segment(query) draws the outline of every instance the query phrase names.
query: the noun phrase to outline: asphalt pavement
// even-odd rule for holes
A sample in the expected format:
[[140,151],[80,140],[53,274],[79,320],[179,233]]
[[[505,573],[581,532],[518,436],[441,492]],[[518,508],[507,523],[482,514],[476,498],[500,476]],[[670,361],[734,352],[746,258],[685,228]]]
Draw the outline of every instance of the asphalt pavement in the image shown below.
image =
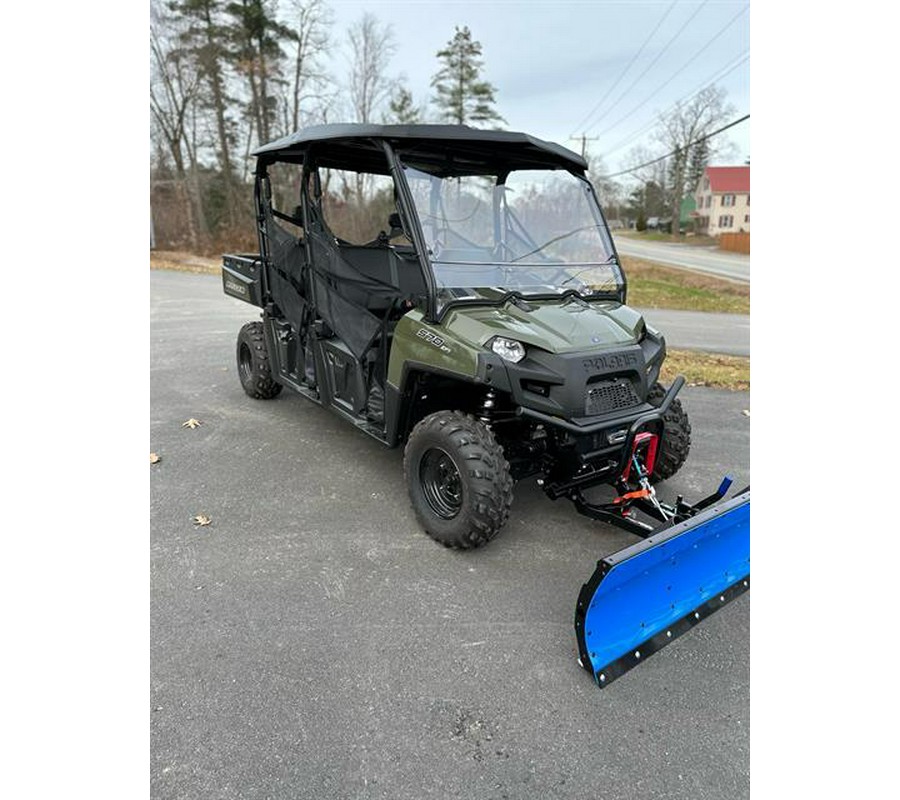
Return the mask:
[[[443,549],[420,531],[406,499],[400,450],[388,450],[333,415],[287,390],[273,401],[253,401],[242,392],[234,366],[234,342],[240,324],[258,317],[258,310],[222,295],[219,280],[208,276],[154,271],[150,277],[151,402],[150,449],[162,457],[151,469],[151,797],[162,798],[602,798],[743,798],[749,795],[749,595],[743,596],[601,692],[577,663],[573,619],[576,596],[600,557],[633,542],[628,534],[580,517],[566,501],[550,502],[531,480],[518,485],[509,524],[488,547],[466,554]],[[686,387],[681,395],[694,429],[692,452],[683,470],[660,489],[666,496],[701,497],[729,470],[739,486],[749,483],[749,394]],[[194,528],[195,514],[208,514],[211,525]],[[191,416],[203,422],[194,431],[181,426]]]
[[715,247],[698,247],[672,242],[642,241],[613,233],[617,250],[621,254],[632,256],[692,271],[705,273],[745,283],[750,283],[750,255],[722,251]]
[[639,309],[649,324],[664,333],[669,348],[693,350],[750,357],[750,316],[746,315],[659,309]]

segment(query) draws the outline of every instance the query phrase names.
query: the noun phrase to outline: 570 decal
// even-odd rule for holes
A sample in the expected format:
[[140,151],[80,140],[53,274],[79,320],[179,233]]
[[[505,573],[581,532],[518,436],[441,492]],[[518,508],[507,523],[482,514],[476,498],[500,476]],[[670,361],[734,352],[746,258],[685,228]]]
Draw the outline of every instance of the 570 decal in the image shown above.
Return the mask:
[[416,336],[427,341],[442,351],[447,353],[451,352],[451,349],[445,345],[445,339],[424,328],[422,328],[417,331]]

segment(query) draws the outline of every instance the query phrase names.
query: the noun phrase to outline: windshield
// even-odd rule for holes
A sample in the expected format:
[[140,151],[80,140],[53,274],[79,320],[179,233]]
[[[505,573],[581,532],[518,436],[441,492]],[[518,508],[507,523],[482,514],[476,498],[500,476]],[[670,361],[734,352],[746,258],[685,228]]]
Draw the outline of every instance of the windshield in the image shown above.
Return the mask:
[[611,240],[587,181],[573,174],[554,170],[515,170],[504,176],[490,175],[439,177],[406,164],[403,169],[422,227],[438,291],[438,308],[457,300],[496,300],[512,290],[523,295],[551,295],[574,290],[584,295],[613,296],[624,286],[622,273],[613,256]]

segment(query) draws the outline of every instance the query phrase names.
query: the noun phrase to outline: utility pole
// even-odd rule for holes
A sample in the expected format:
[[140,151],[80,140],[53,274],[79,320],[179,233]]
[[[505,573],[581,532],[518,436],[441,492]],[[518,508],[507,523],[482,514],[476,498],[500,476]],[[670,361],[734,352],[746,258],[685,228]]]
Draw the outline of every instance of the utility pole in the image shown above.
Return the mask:
[[580,136],[573,136],[568,137],[572,140],[581,140],[581,152],[582,158],[586,158],[586,145],[587,141],[594,141],[599,140],[600,137],[587,137],[585,133]]

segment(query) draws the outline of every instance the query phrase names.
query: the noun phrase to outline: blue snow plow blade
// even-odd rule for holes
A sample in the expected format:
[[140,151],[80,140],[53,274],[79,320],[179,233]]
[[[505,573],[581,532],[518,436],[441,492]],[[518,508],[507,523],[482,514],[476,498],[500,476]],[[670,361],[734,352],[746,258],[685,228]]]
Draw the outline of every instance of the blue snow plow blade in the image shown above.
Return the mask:
[[750,588],[750,499],[748,490],[654,534],[642,541],[600,560],[594,573],[579,594],[575,623],[582,666],[592,673],[599,686],[604,687]]

